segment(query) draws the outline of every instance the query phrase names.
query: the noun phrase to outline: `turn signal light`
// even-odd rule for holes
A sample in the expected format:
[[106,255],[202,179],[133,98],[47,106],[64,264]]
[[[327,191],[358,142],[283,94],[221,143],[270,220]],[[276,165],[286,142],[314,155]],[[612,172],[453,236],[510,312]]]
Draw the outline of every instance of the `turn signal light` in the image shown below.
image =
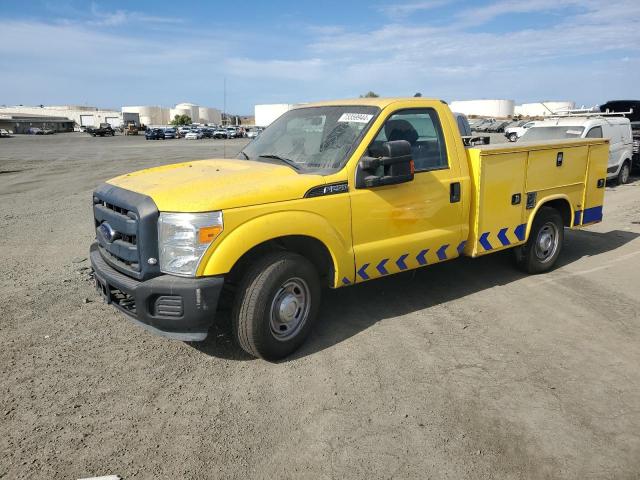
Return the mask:
[[207,227],[201,227],[199,230],[199,242],[205,244],[211,243],[222,231],[222,226],[209,226]]

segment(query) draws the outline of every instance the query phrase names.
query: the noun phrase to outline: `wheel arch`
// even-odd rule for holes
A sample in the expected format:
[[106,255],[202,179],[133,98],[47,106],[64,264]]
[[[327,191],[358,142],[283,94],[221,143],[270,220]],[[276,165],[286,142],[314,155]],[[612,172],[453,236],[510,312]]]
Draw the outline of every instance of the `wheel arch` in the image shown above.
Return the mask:
[[282,212],[261,216],[236,227],[207,253],[197,274],[206,276],[217,275],[230,275],[235,278],[256,255],[275,250],[288,250],[301,254],[314,264],[322,278],[323,284],[332,287],[337,287],[339,278],[345,277],[351,280],[354,274],[353,254],[350,238],[343,238],[338,231],[321,216],[307,212],[297,212]]
[[540,201],[532,211],[528,219],[526,233],[525,241],[528,240],[533,222],[540,209],[544,207],[549,207],[553,208],[559,212],[563,220],[564,227],[570,227],[574,226],[575,212],[568,197],[568,196],[560,194],[546,197]]

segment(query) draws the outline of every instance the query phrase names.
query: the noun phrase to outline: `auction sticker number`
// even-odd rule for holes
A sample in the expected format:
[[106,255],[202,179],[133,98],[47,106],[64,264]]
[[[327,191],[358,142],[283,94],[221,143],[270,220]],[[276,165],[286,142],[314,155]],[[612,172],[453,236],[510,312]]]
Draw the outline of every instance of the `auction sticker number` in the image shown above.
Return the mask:
[[372,114],[354,113],[343,113],[337,122],[367,123],[370,121],[373,116]]

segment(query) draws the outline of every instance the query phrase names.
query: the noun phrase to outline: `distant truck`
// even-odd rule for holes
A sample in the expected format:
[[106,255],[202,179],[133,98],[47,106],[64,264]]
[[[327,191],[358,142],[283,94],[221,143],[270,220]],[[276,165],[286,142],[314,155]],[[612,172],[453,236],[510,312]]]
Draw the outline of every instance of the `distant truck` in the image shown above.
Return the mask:
[[90,133],[93,137],[100,136],[102,137],[107,136],[114,136],[115,132],[109,123],[101,123],[98,128],[87,128],[87,133]]
[[633,145],[633,166],[636,170],[640,170],[640,100],[613,100],[615,101],[610,101],[600,106],[601,112],[631,112],[624,114],[630,121],[632,131]]
[[211,159],[157,167],[117,177],[98,187],[92,195],[96,241],[89,249],[97,289],[104,298],[138,324],[158,334],[184,341],[205,340],[222,297],[231,308],[232,330],[237,343],[251,355],[275,361],[298,349],[310,332],[319,311],[323,287],[342,288],[464,256],[477,257],[512,248],[516,264],[527,273],[543,273],[554,267],[563,247],[564,230],[601,222],[609,145],[605,138],[571,139],[526,144],[508,143],[465,149],[455,117],[444,101],[422,98],[363,98],[305,105],[286,112],[241,151],[236,159]]

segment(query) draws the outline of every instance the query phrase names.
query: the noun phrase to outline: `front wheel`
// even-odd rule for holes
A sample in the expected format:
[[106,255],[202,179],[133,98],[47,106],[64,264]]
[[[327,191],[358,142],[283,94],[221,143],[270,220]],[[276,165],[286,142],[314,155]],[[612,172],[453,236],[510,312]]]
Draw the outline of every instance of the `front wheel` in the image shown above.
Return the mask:
[[553,268],[560,254],[563,245],[564,237],[564,227],[563,220],[560,214],[556,209],[548,207],[542,207],[538,212],[533,222],[529,238],[525,245],[514,248],[514,251],[516,263],[519,268],[527,273],[534,274],[545,272]]
[[237,344],[250,355],[273,361],[287,356],[300,347],[308,335],[317,316],[321,294],[320,282],[316,268],[305,258],[293,252],[273,252],[254,264],[245,274],[237,291],[233,309],[233,329]]
[[517,134],[516,133],[513,133],[509,134],[508,138],[510,142],[516,142],[518,138]]

